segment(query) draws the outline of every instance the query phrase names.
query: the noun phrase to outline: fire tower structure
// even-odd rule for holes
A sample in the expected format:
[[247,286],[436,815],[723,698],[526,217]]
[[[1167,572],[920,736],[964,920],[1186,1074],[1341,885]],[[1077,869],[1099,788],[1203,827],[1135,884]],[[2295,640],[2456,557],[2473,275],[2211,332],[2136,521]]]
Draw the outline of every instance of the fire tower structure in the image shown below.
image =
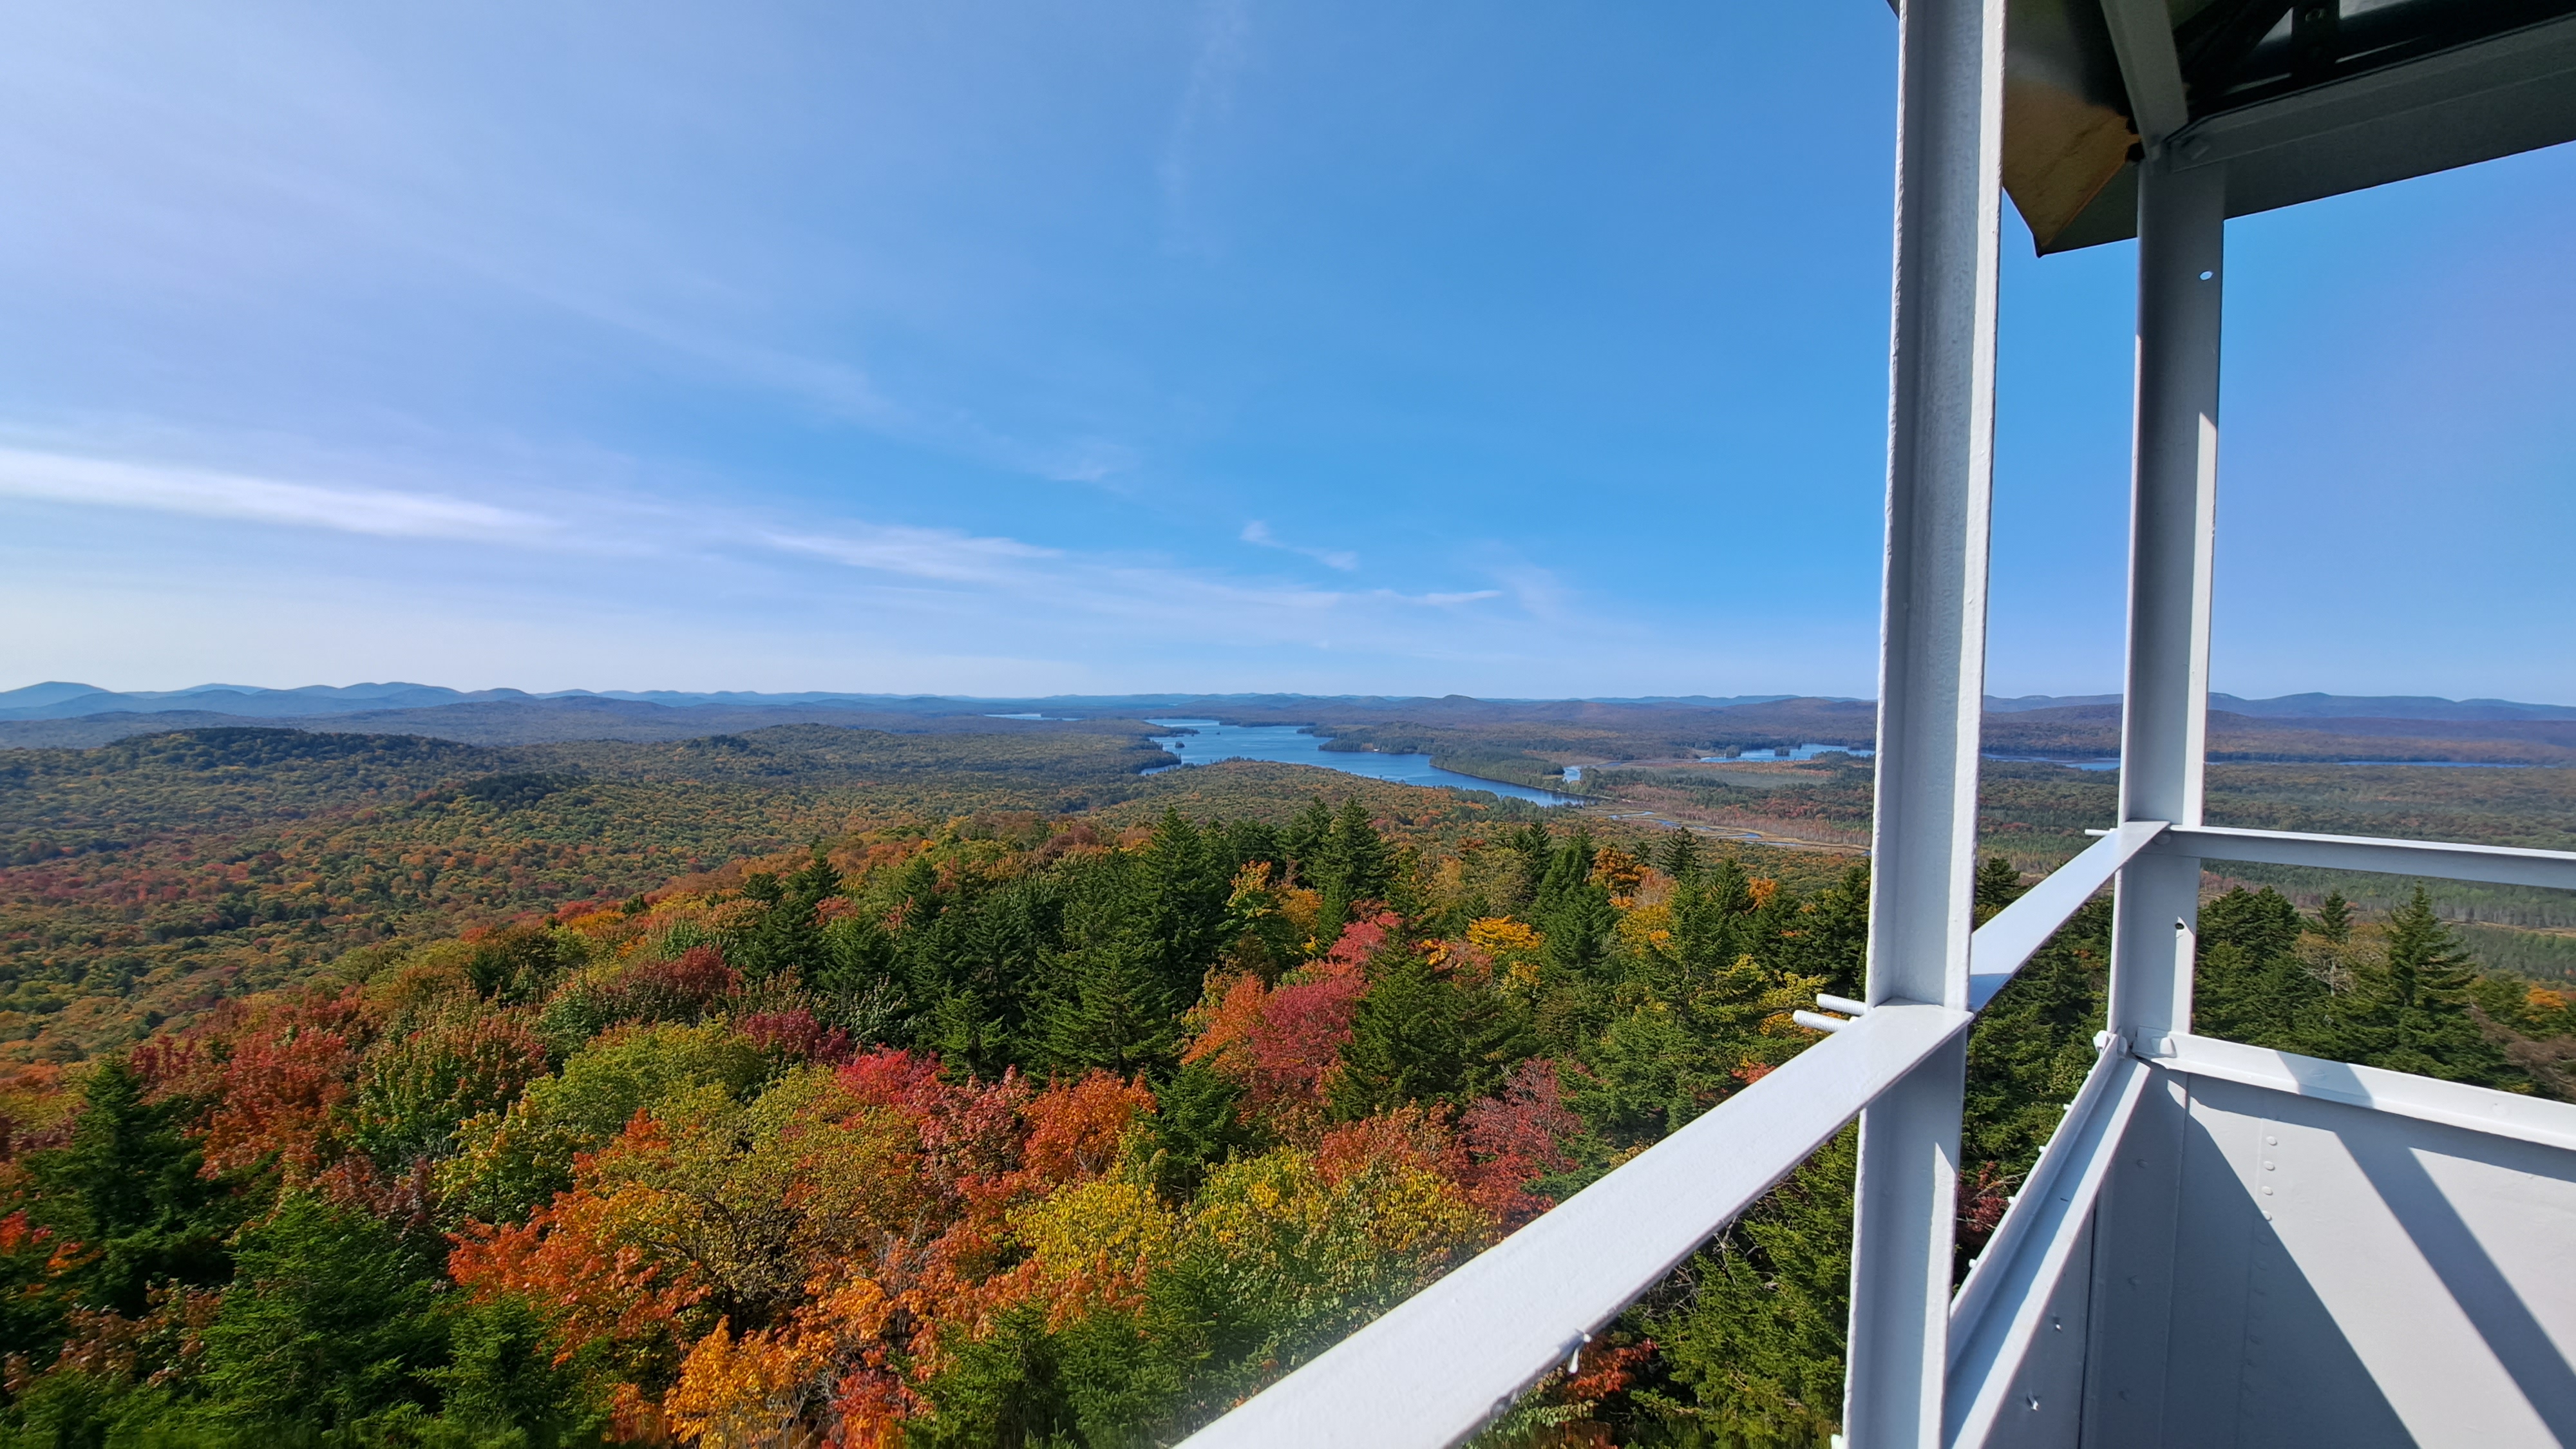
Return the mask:
[[[2192,963],[2203,860],[2243,861],[2576,889],[2576,854],[2205,827],[2202,814],[2226,220],[2576,139],[2576,0],[1901,0],[1887,529],[1867,1000],[1801,1018],[1832,1035],[1195,1435],[1194,1448],[1450,1445],[1472,1435],[1849,1121],[1861,1123],[1845,1421],[1851,1449],[2080,1444],[2090,1449],[2576,1444],[2576,1106],[2231,1043],[2192,1031]],[[1992,453],[2000,207],[2009,194],[2044,254],[2136,237],[2139,265],[2127,658],[2118,819],[2086,850],[1979,929],[1971,917]],[[1963,1288],[1951,1290],[1966,1032],[1985,1003],[2082,903],[2107,884],[2116,892],[2110,1007],[2095,1066]]]

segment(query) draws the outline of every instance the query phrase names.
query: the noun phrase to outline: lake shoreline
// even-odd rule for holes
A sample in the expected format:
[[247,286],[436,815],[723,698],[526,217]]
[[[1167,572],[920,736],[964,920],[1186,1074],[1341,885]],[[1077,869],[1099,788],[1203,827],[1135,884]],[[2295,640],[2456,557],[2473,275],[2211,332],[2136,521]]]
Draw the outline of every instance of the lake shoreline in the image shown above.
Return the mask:
[[[1316,734],[1317,724],[1236,725],[1200,718],[1148,718],[1144,722],[1171,731],[1148,739],[1174,759],[1145,773],[1165,773],[1172,769],[1235,758],[1313,766],[1360,778],[1432,788],[1479,791],[1548,808],[1578,807],[1592,802],[1581,797],[1448,769],[1428,754],[1385,752],[1362,747],[1328,750],[1332,737]],[[1203,742],[1201,749],[1189,748],[1192,741]],[[1359,767],[1364,760],[1379,768]]]

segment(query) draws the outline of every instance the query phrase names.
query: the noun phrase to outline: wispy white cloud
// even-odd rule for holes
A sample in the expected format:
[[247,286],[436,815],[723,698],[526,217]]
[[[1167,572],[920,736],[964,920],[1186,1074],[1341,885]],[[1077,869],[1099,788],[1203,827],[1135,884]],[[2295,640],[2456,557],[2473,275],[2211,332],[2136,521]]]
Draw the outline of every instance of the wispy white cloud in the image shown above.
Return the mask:
[[1358,570],[1360,561],[1357,552],[1295,545],[1279,539],[1266,522],[1255,520],[1246,524],[1240,535],[1241,540],[1254,545],[1304,555],[1339,571],[1352,572]]
[[1061,482],[1102,483],[1135,469],[1140,457],[1134,446],[1098,436],[1069,436],[1035,441],[991,425],[972,410],[959,406],[913,402],[888,394],[866,368],[846,358],[811,355],[737,337],[722,330],[682,322],[601,295],[586,285],[562,281],[539,282],[515,278],[522,289],[574,314],[652,342],[736,382],[791,399],[828,419],[930,452],[968,459],[1005,471]]
[[[19,433],[0,444],[0,509],[15,504],[225,520],[283,530],[378,537],[412,545],[408,560],[307,551],[296,575],[314,589],[327,576],[364,592],[438,578],[465,598],[527,577],[492,555],[492,545],[559,556],[563,566],[541,571],[556,592],[599,608],[657,608],[680,579],[688,596],[718,610],[793,599],[824,616],[906,620],[900,648],[865,632],[825,655],[888,649],[981,659],[997,650],[1071,669],[1103,648],[1212,651],[1226,657],[1285,649],[1442,663],[1481,657],[1524,658],[1561,650],[1574,621],[1537,619],[1523,604],[1557,607],[1544,572],[1521,561],[1482,570],[1494,586],[1401,589],[1227,568],[1130,549],[1085,549],[953,527],[777,512],[701,482],[641,491],[617,457],[514,456],[434,469],[434,478],[513,479],[509,494],[478,486],[479,497],[407,481],[422,464],[368,464],[293,438],[197,438],[125,425],[95,437]],[[158,560],[145,573],[165,588],[221,589],[229,599],[259,576],[213,554]],[[1347,551],[1291,545],[1260,520],[1242,529],[1244,541],[1352,572],[1359,561]],[[18,594],[61,598],[83,573],[17,578]],[[163,464],[154,455],[252,459],[223,468]],[[64,513],[62,526],[99,533]]]
[[557,519],[444,494],[290,481],[228,472],[0,447],[0,496],[78,505],[234,519],[388,537],[523,541],[559,528]]
[[[941,610],[1020,620],[1013,633],[1075,631],[1111,622],[1122,628],[1149,626],[1158,637],[1249,644],[1306,643],[1320,625],[1344,637],[1414,650],[1433,646],[1439,633],[1474,605],[1506,597],[1501,589],[1408,593],[1393,589],[1330,589],[1293,581],[1254,579],[1150,558],[1046,548],[1011,539],[911,527],[842,523],[826,531],[766,531],[754,537],[765,546],[891,577],[882,587],[900,590],[915,609],[935,606],[918,591],[923,584],[951,586]],[[1479,628],[1503,623],[1485,618]]]
[[957,583],[1003,584],[1025,577],[1032,562],[1063,557],[1060,551],[999,537],[980,537],[953,530],[877,525],[849,529],[837,535],[760,532],[758,539],[776,549],[823,558],[854,567],[917,578]]
[[[206,30],[176,19],[150,43],[117,47],[113,65],[95,68],[32,51],[0,58],[0,172],[21,180],[30,156],[71,169],[44,191],[80,190],[42,235],[56,270],[83,279],[96,266],[118,287],[197,307],[277,287],[280,273],[398,268],[398,295],[454,286],[485,300],[530,304],[649,345],[661,362],[804,412],[809,418],[1004,472],[1061,482],[1112,483],[1135,470],[1142,451],[1111,417],[1033,417],[1028,401],[928,381],[882,359],[905,348],[882,300],[828,330],[780,319],[809,317],[808,293],[844,294],[848,254],[824,254],[738,221],[674,215],[660,187],[640,196],[616,166],[576,178],[532,166],[517,145],[496,152],[488,115],[452,111],[443,95],[423,95],[414,67],[355,47],[332,25],[263,25],[252,19]],[[223,65],[188,68],[182,84],[119,83],[122,66],[149,66],[220,43]],[[46,134],[42,124],[67,111],[88,121],[68,136]],[[733,246],[760,245],[764,266],[747,266]]]
[[1162,192],[1165,249],[1177,253],[1205,253],[1216,249],[1193,203],[1204,132],[1232,109],[1235,85],[1248,57],[1249,17],[1247,0],[1210,0],[1201,14],[1199,40],[1157,170]]

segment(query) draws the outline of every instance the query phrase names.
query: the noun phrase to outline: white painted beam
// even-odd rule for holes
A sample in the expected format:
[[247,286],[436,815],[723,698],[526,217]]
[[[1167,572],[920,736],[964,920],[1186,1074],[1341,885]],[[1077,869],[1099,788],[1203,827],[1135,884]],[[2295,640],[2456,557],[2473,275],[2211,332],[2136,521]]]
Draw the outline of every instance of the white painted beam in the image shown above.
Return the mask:
[[1817,1149],[1857,1113],[1930,1057],[1955,1049],[1972,1017],[1943,1006],[1891,1001],[1880,1005],[1413,1297],[1186,1441],[1193,1449],[1275,1449],[1279,1446],[1395,1446],[1429,1449],[1458,1443],[1507,1409],[1519,1395]]
[[2187,95],[2174,43],[2171,17],[2165,0],[2100,0],[2129,98],[2135,128],[2151,153],[2159,149],[2163,141],[2188,123]]
[[2147,848],[2151,854],[2360,871],[2576,890],[2576,853],[2449,843],[2210,827],[2174,828]]
[[[1891,1000],[1937,1001],[1964,1014],[1968,1001],[1988,577],[2000,227],[2005,11],[2003,0],[1901,0],[1889,454],[1867,998],[1874,1009]],[[1964,1042],[1951,1042],[1862,1113],[1844,1415],[1848,1442],[1871,1449],[1938,1444],[1964,1073]]]
[[1980,1011],[2057,929],[2136,855],[2145,850],[2168,828],[2163,821],[2134,821],[2104,833],[2095,844],[2064,864],[1974,932],[1971,945],[1969,1009]]

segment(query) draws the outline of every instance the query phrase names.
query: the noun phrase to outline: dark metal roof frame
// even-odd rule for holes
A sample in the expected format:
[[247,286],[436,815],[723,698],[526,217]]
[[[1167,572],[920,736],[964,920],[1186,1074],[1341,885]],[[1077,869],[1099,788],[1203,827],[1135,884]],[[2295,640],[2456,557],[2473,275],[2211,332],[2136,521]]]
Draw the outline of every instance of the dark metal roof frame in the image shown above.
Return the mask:
[[2136,167],[2150,144],[2166,145],[2179,169],[2226,163],[2228,216],[2246,215],[2576,139],[2576,0],[2222,0],[2169,7],[2164,0],[2012,0],[2008,7],[2004,181],[2044,255],[2135,236]]

